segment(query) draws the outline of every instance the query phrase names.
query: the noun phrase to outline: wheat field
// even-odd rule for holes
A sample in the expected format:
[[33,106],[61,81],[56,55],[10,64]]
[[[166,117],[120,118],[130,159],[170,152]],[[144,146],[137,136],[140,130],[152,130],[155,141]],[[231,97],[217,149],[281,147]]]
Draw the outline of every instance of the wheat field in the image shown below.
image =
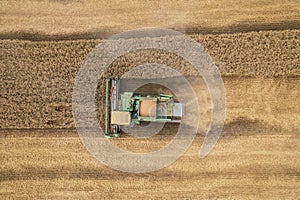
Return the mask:
[[[72,1],[64,0],[24,0],[16,1],[0,0],[0,7],[0,199],[297,199],[300,195],[300,139],[299,135],[300,109],[300,72],[299,57],[300,49],[299,2],[295,0],[278,1],[262,0],[237,1],[233,0],[178,1],[172,0],[161,1],[157,0],[142,1],[132,0],[125,1],[81,0]],[[86,149],[75,129],[72,112],[72,95],[75,78],[83,62],[92,49],[114,33],[145,27],[170,28],[186,34],[201,45],[211,55],[223,78],[226,96],[226,116],[222,134],[213,150],[203,159],[199,159],[199,150],[211,120],[211,105],[209,93],[203,81],[189,63],[180,57],[170,53],[158,50],[143,50],[129,53],[120,57],[114,61],[104,75],[122,75],[135,66],[145,63],[158,63],[170,66],[184,75],[191,85],[198,99],[200,114],[198,134],[186,152],[172,164],[160,170],[151,173],[133,174],[114,170],[97,161]],[[121,138],[109,140],[115,145],[125,150],[140,153],[158,150],[170,142],[176,133],[178,126],[167,123],[164,128],[158,135],[145,139],[137,139],[125,134]],[[100,80],[96,98],[100,112],[104,95],[103,76]],[[99,122],[103,124],[103,113],[98,113]],[[141,71],[137,71],[137,76],[148,77]],[[172,77],[168,80],[176,83],[176,78]],[[150,86],[151,91],[158,88]],[[163,76],[168,76],[161,70]]]
[[[193,39],[201,44],[214,60],[224,78],[228,108],[227,109],[227,125],[242,118],[252,120],[257,120],[273,127],[281,127],[285,130],[298,130],[299,108],[297,101],[299,97],[299,77],[300,73],[298,48],[299,30],[293,31],[266,31],[258,33],[252,32],[248,33],[212,35],[191,35]],[[4,106],[1,110],[0,122],[0,128],[74,128],[73,118],[71,109],[73,85],[78,71],[87,55],[102,40],[39,41],[1,40],[0,44],[2,51],[0,55],[1,61],[1,83],[0,88],[2,92],[1,101]],[[156,63],[165,64],[175,69],[185,76],[189,77],[195,90],[201,82],[192,81],[195,71],[191,65],[180,58],[166,52],[145,50],[127,54],[114,61],[107,74],[120,76],[133,67],[145,63]],[[204,96],[199,89],[198,96]]]

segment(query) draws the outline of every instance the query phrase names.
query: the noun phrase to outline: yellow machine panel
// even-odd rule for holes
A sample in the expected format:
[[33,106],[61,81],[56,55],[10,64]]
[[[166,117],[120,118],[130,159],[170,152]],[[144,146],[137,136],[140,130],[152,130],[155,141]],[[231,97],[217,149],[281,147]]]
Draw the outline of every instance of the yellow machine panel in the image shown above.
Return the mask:
[[128,112],[116,111],[112,111],[111,114],[111,124],[126,125],[130,125],[130,113]]

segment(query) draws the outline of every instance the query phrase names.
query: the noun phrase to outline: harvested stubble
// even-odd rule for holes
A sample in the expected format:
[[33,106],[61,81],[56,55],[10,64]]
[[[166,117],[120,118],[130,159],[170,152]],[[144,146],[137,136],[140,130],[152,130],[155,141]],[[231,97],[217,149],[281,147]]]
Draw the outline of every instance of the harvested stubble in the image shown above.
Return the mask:
[[[221,138],[209,156],[204,159],[199,159],[198,152],[204,137],[197,137],[188,151],[170,166],[155,172],[142,174],[121,173],[99,163],[85,148],[80,141],[76,131],[56,130],[16,130],[10,131],[0,130],[0,153],[2,162],[0,168],[0,194],[2,199],[10,198],[71,199],[142,199],[146,198],[169,199],[179,198],[198,199],[212,199],[216,198],[227,199],[264,199],[285,198],[296,199],[299,195],[299,155],[300,141],[298,133],[290,134],[284,133],[278,134],[267,132],[261,132],[257,135],[237,136],[226,136]],[[166,144],[166,139],[154,138],[145,141],[132,138],[118,138],[114,143],[124,149],[136,152],[148,152],[160,148]]]
[[189,0],[167,0],[143,1],[135,0],[119,1],[113,0],[109,1],[99,0],[79,1],[58,0],[52,1],[20,0],[16,1],[10,0],[2,0],[0,9],[1,15],[0,38],[17,38],[41,40],[42,39],[68,39],[73,38],[81,39],[102,37],[117,32],[147,27],[166,27],[176,29],[189,33],[219,33],[246,32],[260,30],[272,30],[299,29],[299,2],[296,0],[274,1],[249,0],[247,1],[225,0],[211,0],[207,1]]

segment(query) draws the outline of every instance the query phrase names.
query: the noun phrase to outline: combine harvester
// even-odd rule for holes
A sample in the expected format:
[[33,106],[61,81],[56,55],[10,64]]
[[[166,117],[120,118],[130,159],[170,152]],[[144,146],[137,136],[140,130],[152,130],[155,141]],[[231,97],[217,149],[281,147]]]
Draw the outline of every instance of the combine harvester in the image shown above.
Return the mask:
[[140,125],[141,121],[150,122],[161,122],[180,123],[182,118],[183,110],[183,104],[175,101],[172,95],[161,94],[153,96],[145,95],[144,96],[133,92],[120,92],[120,84],[121,82],[119,78],[106,78],[106,103],[105,126],[105,137],[119,137],[121,128],[121,126],[127,126],[131,127],[135,125]]

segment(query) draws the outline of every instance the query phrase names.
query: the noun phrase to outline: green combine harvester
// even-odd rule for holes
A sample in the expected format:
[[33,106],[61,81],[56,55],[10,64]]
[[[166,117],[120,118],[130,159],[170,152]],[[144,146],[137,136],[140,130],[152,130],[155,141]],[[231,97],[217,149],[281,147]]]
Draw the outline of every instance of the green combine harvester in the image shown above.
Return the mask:
[[161,122],[180,123],[182,118],[183,110],[183,104],[175,101],[172,95],[161,94],[153,96],[145,96],[132,92],[120,92],[120,78],[106,78],[106,104],[105,127],[105,137],[119,137],[121,128],[121,126],[129,126],[140,125],[141,121],[150,122]]

